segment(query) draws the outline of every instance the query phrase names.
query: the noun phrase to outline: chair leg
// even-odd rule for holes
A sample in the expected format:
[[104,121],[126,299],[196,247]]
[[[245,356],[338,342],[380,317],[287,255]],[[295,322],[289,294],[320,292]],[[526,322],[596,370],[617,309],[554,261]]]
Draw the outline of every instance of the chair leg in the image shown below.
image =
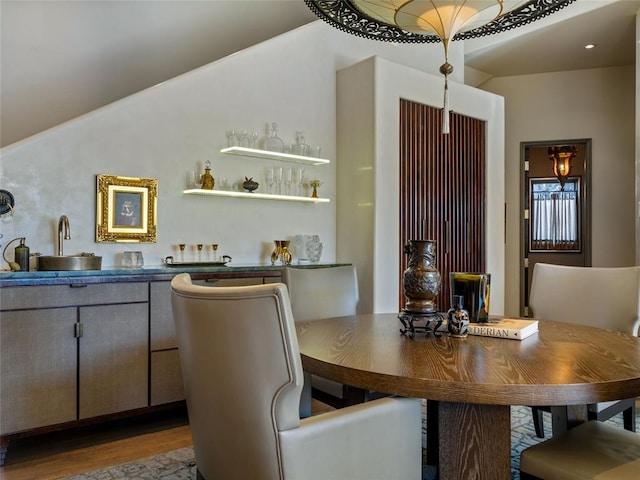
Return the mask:
[[438,412],[438,401],[427,400],[427,405],[426,420],[427,424],[426,433],[426,464],[432,466],[437,466],[439,463],[439,435]]
[[634,432],[636,431],[636,412],[635,399],[630,407],[623,411],[623,423],[624,429]]
[[544,438],[544,423],[543,410],[536,407],[531,407],[532,409],[533,421],[534,425],[535,433],[538,438]]

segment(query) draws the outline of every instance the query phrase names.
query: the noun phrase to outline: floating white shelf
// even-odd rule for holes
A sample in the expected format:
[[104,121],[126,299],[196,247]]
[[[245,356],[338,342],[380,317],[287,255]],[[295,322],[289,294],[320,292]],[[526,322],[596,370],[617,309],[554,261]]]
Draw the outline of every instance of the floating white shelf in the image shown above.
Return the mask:
[[187,189],[182,192],[186,195],[215,196],[241,198],[245,198],[265,200],[273,200],[306,203],[327,203],[331,200],[327,198],[318,198],[283,195],[277,195],[273,194],[240,192],[236,191],[222,190]]
[[221,149],[221,153],[243,156],[277,160],[288,162],[299,163],[313,165],[320,165],[329,164],[331,160],[319,158],[303,156],[285,153],[255,149],[251,148],[235,146]]

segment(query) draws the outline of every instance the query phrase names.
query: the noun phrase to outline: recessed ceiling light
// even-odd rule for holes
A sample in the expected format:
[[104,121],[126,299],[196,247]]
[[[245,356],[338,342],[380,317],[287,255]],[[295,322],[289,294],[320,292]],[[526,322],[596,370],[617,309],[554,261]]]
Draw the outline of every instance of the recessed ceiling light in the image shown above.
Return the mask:
[[595,44],[587,44],[583,47],[586,49],[591,49],[596,48],[597,45]]

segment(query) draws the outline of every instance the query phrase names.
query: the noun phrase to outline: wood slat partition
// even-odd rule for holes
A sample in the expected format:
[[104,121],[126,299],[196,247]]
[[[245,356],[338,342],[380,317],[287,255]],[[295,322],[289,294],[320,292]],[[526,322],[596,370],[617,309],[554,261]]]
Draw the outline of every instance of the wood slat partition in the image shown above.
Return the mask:
[[[485,222],[486,218],[485,171],[485,122],[452,112],[450,135],[441,134],[442,109],[400,99],[400,244],[401,248],[412,239],[432,239],[437,241],[437,267],[442,277],[442,288],[437,302],[440,311],[446,311],[450,307],[449,294],[449,273],[456,271],[483,272],[485,267]],[[400,283],[402,286],[402,275],[407,266],[407,256],[400,250]],[[405,298],[401,287],[399,294],[399,309],[404,306]]]

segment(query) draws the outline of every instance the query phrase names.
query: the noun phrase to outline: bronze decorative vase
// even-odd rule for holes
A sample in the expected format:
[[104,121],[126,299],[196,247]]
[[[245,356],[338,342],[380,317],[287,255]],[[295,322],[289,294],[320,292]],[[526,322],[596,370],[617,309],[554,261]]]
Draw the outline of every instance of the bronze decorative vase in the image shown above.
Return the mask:
[[284,265],[290,265],[292,260],[292,255],[289,248],[290,241],[286,240],[274,240],[275,248],[271,255],[271,262],[273,266],[278,259]]
[[408,266],[403,275],[403,289],[406,299],[404,311],[409,313],[430,314],[438,312],[435,300],[440,291],[441,285],[441,276],[436,267],[436,240],[410,240],[404,247],[404,252],[409,257]]

